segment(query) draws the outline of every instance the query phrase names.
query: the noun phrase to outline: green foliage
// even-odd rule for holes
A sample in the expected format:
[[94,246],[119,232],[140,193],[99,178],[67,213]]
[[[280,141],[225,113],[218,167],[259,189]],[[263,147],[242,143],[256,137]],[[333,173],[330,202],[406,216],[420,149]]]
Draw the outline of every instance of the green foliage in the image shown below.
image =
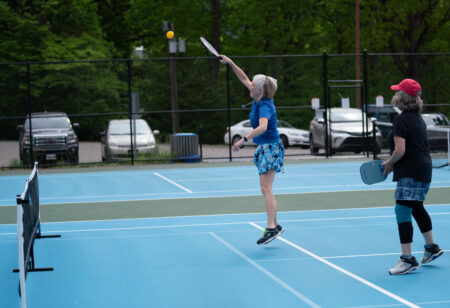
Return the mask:
[[[231,56],[250,78],[255,74],[262,73],[276,77],[279,87],[275,99],[280,118],[300,128],[307,129],[314,112],[309,108],[312,97],[319,97],[323,103],[322,51],[327,50],[328,54],[355,54],[355,2],[348,0],[255,1],[251,0],[152,0],[41,0],[19,1],[0,1],[0,62],[95,60],[135,57],[132,50],[137,46],[144,46],[146,59],[135,59],[128,68],[127,62],[85,62],[30,65],[30,97],[34,111],[62,111],[75,115],[71,121],[80,123],[79,136],[81,140],[99,140],[98,132],[105,129],[107,121],[113,118],[127,118],[129,110],[129,93],[128,74],[131,76],[131,91],[139,92],[142,115],[153,128],[161,131],[160,139],[168,141],[172,131],[171,62],[162,21],[174,26],[175,39],[184,38],[187,47],[186,54],[177,54],[175,59],[178,109],[194,111],[179,113],[181,132],[199,132],[201,124],[202,141],[208,143],[221,143],[228,123],[227,111],[194,112],[197,109],[227,109],[227,74],[229,74],[230,105],[235,109],[250,101],[249,93],[230,71],[216,59],[198,58],[210,55],[199,41],[199,36],[204,36],[214,44],[220,52]],[[439,0],[360,0],[361,50],[366,49],[372,53],[399,53],[448,52],[450,32],[450,2]],[[388,86],[406,77],[416,78],[422,83],[425,104],[449,103],[449,56],[384,56],[372,55],[367,58],[369,103],[374,103],[376,95],[384,95],[386,104],[392,94]],[[28,111],[27,65],[2,65],[0,69],[0,117],[25,115]],[[356,67],[354,56],[330,56],[328,62],[328,79],[355,79]],[[15,139],[17,134],[14,128],[22,119],[0,120],[1,139]],[[340,96],[349,97],[353,107],[356,100],[356,89],[333,89],[330,94],[331,106],[339,105]],[[232,110],[230,116],[231,125],[248,117],[248,110]],[[254,56],[281,55],[285,57],[247,58],[248,54]],[[96,113],[116,113],[107,117]]]

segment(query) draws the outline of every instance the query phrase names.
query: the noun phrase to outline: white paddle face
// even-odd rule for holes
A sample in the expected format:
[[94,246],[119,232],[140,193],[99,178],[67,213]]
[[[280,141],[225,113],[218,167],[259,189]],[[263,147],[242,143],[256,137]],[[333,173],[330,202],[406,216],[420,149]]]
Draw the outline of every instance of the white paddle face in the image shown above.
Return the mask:
[[217,57],[219,57],[219,55],[215,48],[204,38],[202,37],[200,37],[201,42],[202,42],[207,49],[214,55]]

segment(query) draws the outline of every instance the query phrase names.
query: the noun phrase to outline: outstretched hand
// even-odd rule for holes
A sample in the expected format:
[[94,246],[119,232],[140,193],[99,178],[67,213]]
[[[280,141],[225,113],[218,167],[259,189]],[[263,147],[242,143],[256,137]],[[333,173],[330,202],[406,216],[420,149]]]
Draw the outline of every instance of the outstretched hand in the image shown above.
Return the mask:
[[229,64],[232,63],[232,60],[227,57],[228,56],[223,55],[219,55],[219,59],[221,63],[225,64]]

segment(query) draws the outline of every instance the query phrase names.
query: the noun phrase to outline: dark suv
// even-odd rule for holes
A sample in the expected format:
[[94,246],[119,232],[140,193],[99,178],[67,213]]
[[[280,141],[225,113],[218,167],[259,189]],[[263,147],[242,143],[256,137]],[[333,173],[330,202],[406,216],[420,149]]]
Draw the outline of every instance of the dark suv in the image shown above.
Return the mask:
[[[79,159],[79,144],[77,135],[73,129],[79,127],[78,123],[71,124],[67,114],[59,112],[45,112],[41,113],[31,113],[31,123],[32,133],[30,137],[30,131],[29,114],[27,117],[24,124],[16,126],[19,133],[20,158],[24,163],[28,163],[30,159],[30,152],[32,148],[34,154],[34,159],[41,161],[55,161],[59,159],[66,159],[73,163],[78,163]],[[31,136],[32,138],[32,147],[30,143]]]

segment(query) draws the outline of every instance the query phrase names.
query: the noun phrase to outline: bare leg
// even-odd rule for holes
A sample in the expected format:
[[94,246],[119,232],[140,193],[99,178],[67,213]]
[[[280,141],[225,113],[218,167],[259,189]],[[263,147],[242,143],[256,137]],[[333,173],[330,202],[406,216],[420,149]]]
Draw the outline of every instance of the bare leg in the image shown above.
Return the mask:
[[260,175],[260,183],[261,191],[264,197],[267,214],[267,228],[275,228],[277,225],[277,206],[275,198],[273,193],[272,186],[274,179],[276,173],[275,170],[269,170],[268,172]]
[[403,243],[402,245],[401,243],[402,255],[412,255],[412,253],[411,249],[412,243]]
[[424,238],[425,242],[425,244],[433,244],[434,242],[432,231],[431,229],[430,231],[423,233],[422,234]]

